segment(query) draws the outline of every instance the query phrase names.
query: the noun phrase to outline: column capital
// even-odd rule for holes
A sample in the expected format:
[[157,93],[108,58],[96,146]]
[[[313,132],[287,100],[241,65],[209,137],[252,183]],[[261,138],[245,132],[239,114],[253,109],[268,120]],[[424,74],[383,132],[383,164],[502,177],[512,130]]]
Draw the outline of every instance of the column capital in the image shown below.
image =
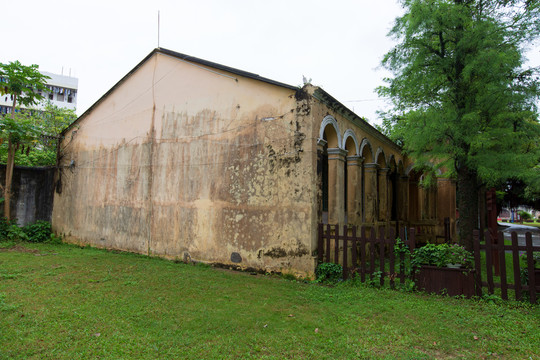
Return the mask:
[[321,138],[318,138],[317,141],[317,146],[323,147],[327,145],[327,141]]
[[346,162],[345,161],[347,151],[340,148],[328,148],[327,150],[328,156],[328,160],[338,160]]
[[388,175],[389,171],[390,173],[390,168],[388,167],[384,167],[386,168],[381,168],[379,169],[379,173],[382,175]]
[[361,166],[363,163],[364,159],[362,156],[358,155],[354,155],[352,156],[348,156],[346,157],[348,166]]
[[317,151],[323,152],[324,148],[328,143],[329,142],[323,139],[317,139]]
[[365,169],[372,170],[377,170],[379,167],[380,166],[376,163],[365,163],[364,166]]

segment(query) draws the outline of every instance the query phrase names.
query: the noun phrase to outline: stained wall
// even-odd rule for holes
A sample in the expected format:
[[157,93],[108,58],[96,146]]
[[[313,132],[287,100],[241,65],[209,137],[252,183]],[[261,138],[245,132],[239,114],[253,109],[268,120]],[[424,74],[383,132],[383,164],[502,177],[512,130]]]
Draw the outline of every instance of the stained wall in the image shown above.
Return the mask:
[[61,191],[55,194],[52,228],[70,241],[173,258],[219,263],[263,270],[292,272],[299,275],[311,273],[314,267],[311,220],[315,201],[313,165],[314,154],[310,113],[300,92],[224,71],[209,68],[157,52],[110,92],[66,132],[61,148]]

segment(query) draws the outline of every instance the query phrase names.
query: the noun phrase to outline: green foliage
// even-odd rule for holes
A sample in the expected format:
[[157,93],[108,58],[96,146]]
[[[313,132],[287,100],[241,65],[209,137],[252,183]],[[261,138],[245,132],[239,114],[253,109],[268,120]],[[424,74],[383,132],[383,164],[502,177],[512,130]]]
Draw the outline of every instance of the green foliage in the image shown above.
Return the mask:
[[56,236],[52,232],[51,224],[46,221],[39,220],[33,224],[29,224],[23,227],[18,226],[15,221],[10,221],[3,217],[0,220],[0,247],[6,248],[12,246],[16,243],[22,241],[26,241],[36,243],[61,243],[61,238]]
[[[534,263],[535,268],[540,268],[540,251],[534,251],[532,255],[533,265]],[[528,261],[527,253],[523,253],[520,258],[522,266],[525,267],[527,267]]]
[[370,275],[366,282],[368,286],[376,288],[380,288],[381,286],[381,281],[380,281],[383,276],[383,273],[380,271],[376,271],[371,274]]
[[[398,262],[399,270],[400,272],[404,272],[407,277],[409,277],[411,270],[411,253],[409,248],[402,239],[398,237],[394,246],[394,251],[396,258]],[[402,253],[404,255],[402,261],[401,257]]]
[[281,276],[284,279],[290,281],[296,281],[297,279],[295,275],[291,273],[282,273]]
[[316,281],[318,282],[335,283],[341,280],[343,273],[343,269],[342,265],[338,264],[330,263],[320,263],[317,267],[315,272],[316,276]]
[[525,211],[522,210],[518,212],[518,213],[523,220],[528,220],[532,219],[532,215],[529,213]]
[[418,167],[429,163],[434,170],[443,169],[447,176],[457,176],[458,208],[460,214],[459,233],[470,244],[476,211],[470,199],[476,199],[478,183],[494,186],[511,177],[518,177],[524,180],[538,179],[538,161],[540,157],[540,125],[538,121],[537,100],[540,95],[540,68],[524,69],[524,47],[539,37],[540,31],[540,1],[501,1],[403,0],[405,14],[397,19],[390,33],[399,43],[383,58],[383,65],[395,75],[385,80],[388,85],[378,88],[379,95],[390,98],[394,108],[384,115],[383,128],[387,135],[403,146]]
[[446,254],[446,250],[438,245],[432,244],[428,244],[422,247],[414,249],[412,263],[416,268],[422,265],[445,266],[448,265],[445,258]]
[[429,265],[441,267],[445,267],[449,264],[459,264],[466,267],[472,267],[473,258],[472,254],[463,247],[457,244],[447,245],[449,244],[441,244],[437,245],[433,244],[427,244],[425,246],[415,249],[412,256],[412,265],[418,267],[422,265]]
[[466,267],[472,267],[473,262],[474,258],[471,252],[467,251],[464,247],[458,244],[454,244],[450,245],[446,244],[441,245],[447,245],[446,251],[446,258],[447,264],[458,264],[462,265]]
[[52,230],[50,222],[40,220],[32,224],[26,225],[22,230],[28,236],[28,241],[33,242],[47,242],[51,240]]
[[40,67],[35,64],[28,66],[23,65],[18,61],[7,64],[0,63],[0,76],[3,80],[0,84],[0,95],[10,95],[14,98],[15,106],[19,103],[28,107],[34,105],[43,99],[43,97],[39,92],[46,91],[45,82],[49,77],[40,73],[38,69]]
[[[0,139],[6,140],[10,137],[13,144],[17,146],[15,154],[15,163],[24,166],[48,166],[56,164],[57,149],[56,148],[58,137],[62,130],[70,124],[77,118],[74,110],[60,108],[48,102],[43,111],[23,111],[16,113],[14,119],[9,116],[0,116]],[[3,140],[0,144],[0,163],[6,163],[8,154],[8,142]]]
[[17,225],[15,221],[10,221],[3,217],[0,220],[0,240],[7,241],[7,245],[8,244],[21,241],[27,241],[28,237],[26,233]]
[[399,256],[401,254],[409,254],[410,252],[408,247],[403,240],[399,237],[395,239],[397,240],[396,241],[394,247],[394,252],[396,256]]

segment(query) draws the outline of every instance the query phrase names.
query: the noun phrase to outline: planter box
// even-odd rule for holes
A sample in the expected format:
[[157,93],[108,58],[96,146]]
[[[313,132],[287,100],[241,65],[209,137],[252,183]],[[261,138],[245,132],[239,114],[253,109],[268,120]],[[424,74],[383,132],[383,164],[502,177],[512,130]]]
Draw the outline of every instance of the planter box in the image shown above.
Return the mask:
[[468,297],[475,295],[474,278],[474,269],[457,269],[424,265],[420,268],[419,272],[415,274],[415,280],[417,288],[429,293],[446,294],[451,296],[464,295]]

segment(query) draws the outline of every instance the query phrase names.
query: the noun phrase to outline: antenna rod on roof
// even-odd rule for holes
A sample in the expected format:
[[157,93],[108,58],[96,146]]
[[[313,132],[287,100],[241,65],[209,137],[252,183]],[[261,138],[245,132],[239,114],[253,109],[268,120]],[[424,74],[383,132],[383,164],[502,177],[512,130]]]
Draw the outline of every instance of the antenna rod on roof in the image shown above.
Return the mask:
[[158,34],[157,41],[157,46],[159,49],[160,45],[160,12],[158,9],[158,27],[157,31],[158,29],[157,36]]

